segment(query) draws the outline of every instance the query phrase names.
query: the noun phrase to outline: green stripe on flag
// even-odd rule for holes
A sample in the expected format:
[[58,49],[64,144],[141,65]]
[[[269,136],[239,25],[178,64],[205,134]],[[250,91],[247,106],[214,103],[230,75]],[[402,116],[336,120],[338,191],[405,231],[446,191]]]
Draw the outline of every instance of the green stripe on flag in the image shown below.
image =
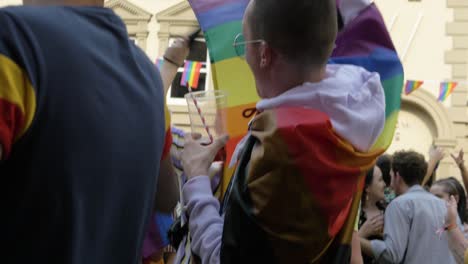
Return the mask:
[[401,94],[403,86],[403,78],[404,78],[403,74],[400,74],[390,79],[388,79],[382,82],[383,87],[385,92],[386,102],[386,118],[388,119],[395,111],[399,111],[400,110],[401,102]]
[[210,52],[210,58],[213,63],[232,58],[237,56],[235,49],[232,45],[237,34],[242,32],[242,21],[236,21],[234,22],[226,23],[211,29],[205,32],[205,37],[208,44],[208,48]]

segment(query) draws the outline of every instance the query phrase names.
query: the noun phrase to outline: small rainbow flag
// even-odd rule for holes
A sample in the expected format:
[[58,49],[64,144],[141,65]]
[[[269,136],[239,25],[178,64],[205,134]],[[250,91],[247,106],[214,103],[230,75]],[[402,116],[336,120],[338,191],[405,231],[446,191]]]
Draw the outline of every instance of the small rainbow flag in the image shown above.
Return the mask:
[[156,61],[156,65],[159,70],[161,70],[162,67],[164,63],[164,59],[162,58],[158,58]]
[[451,94],[454,90],[458,83],[454,82],[442,82],[440,85],[440,93],[438,99],[439,102],[442,102],[446,100]]
[[409,80],[406,82],[405,89],[405,95],[408,95],[420,88],[424,82],[423,81],[419,81]]
[[181,80],[181,86],[191,87],[192,88],[197,89],[198,87],[198,83],[200,75],[200,71],[202,66],[202,62],[192,61],[186,61],[184,67],[184,71]]

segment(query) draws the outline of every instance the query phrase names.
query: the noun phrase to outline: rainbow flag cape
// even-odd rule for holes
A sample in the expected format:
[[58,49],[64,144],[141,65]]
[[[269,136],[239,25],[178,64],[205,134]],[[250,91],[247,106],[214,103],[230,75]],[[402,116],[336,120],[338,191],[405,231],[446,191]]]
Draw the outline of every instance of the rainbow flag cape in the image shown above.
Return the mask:
[[181,86],[191,87],[192,88],[197,89],[198,87],[198,83],[200,75],[200,71],[202,66],[202,62],[192,61],[186,61],[184,65],[184,71],[181,80]]
[[[275,124],[275,130],[257,136],[261,142],[276,142],[262,151],[269,159],[252,160],[251,171],[246,177],[247,187],[233,188],[232,208],[226,212],[221,259],[223,263],[256,263],[235,254],[272,256],[271,263],[280,263],[282,259],[287,263],[307,263],[314,259],[319,263],[345,263],[349,260],[351,236],[353,232],[363,185],[364,176],[376,157],[385,151],[392,141],[400,107],[404,76],[402,66],[380,13],[375,5],[371,4],[365,9],[339,33],[330,64],[352,64],[380,74],[386,97],[386,124],[383,132],[368,154],[359,153],[349,144],[337,138],[327,123],[327,117],[319,114],[310,115],[310,109],[278,109],[262,113],[256,118]],[[215,89],[227,90],[229,94],[227,114],[228,118],[228,130],[231,139],[226,148],[229,161],[238,141],[246,134],[251,111],[258,99],[252,74],[245,61],[237,57],[232,44],[236,35],[241,32],[241,22],[248,0],[189,0],[206,38],[210,55]],[[228,189],[230,171],[228,169],[223,182],[223,190]],[[284,177],[270,177],[274,175],[284,175],[284,171],[289,173],[289,180]],[[277,157],[289,158],[289,163],[280,162]],[[257,263],[265,263],[266,259],[259,259]],[[267,174],[269,168],[278,170]],[[310,239],[305,238],[304,234],[311,234]],[[294,262],[291,256],[299,256]],[[241,234],[250,234],[247,238]]]
[[[226,264],[235,263],[348,263],[350,250],[349,242],[353,231],[365,172],[371,168],[381,151],[371,151],[367,153],[361,153],[354,150],[353,146],[338,136],[331,125],[328,115],[320,111],[301,107],[282,107],[263,111],[254,118],[251,124],[251,135],[244,146],[244,153],[241,157],[228,195],[228,202],[223,205],[225,209],[224,226],[221,250],[221,262]],[[249,169],[245,169],[248,163]]]
[[440,85],[440,91],[438,99],[439,102],[444,102],[452,93],[458,84],[459,83],[453,82],[442,82]]
[[164,59],[162,58],[158,58],[156,61],[156,66],[160,71],[164,63]]
[[409,80],[406,82],[405,89],[405,95],[408,95],[420,88],[424,82],[422,81],[417,81]]
[[[249,0],[189,0],[193,10],[205,35],[211,59],[211,68],[215,89],[222,89],[227,91],[229,95],[227,114],[227,129],[231,139],[226,146],[227,160],[230,160],[237,144],[247,132],[248,123],[251,117],[249,113],[259,99],[255,87],[253,76],[246,62],[238,57],[232,44],[236,35],[242,31],[242,17]],[[383,20],[376,6],[372,5],[366,10],[340,33],[336,42],[337,46],[329,63],[354,64],[379,73],[385,90],[386,100],[386,110],[387,120],[384,132],[374,148],[386,149],[392,141],[401,101],[400,95],[403,84],[403,69]],[[225,191],[229,182],[229,177],[234,171],[226,168],[226,176],[223,180],[221,191]],[[364,25],[364,22],[369,22],[369,25]]]

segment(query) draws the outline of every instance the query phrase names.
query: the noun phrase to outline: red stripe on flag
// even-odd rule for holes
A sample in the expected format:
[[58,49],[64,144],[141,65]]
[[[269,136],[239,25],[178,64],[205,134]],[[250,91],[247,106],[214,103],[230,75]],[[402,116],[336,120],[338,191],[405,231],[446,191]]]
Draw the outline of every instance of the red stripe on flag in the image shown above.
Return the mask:
[[194,74],[193,83],[193,88],[196,89],[198,88],[200,73],[200,72],[202,65],[199,61],[198,63],[197,61]]

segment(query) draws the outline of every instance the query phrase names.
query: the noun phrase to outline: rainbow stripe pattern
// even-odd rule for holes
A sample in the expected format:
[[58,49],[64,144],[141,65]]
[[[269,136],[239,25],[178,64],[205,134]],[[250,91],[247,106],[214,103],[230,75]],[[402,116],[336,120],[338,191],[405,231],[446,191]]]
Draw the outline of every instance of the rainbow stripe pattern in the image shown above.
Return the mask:
[[422,81],[407,80],[407,81],[405,85],[405,95],[408,95],[420,88],[424,82]]
[[196,89],[198,88],[198,84],[200,75],[200,71],[202,66],[202,62],[192,61],[186,61],[184,65],[184,71],[181,80],[181,86],[184,86]]
[[[227,145],[227,159],[230,160],[236,145],[246,132],[250,118],[244,114],[247,109],[254,107],[259,98],[256,92],[253,76],[245,61],[237,57],[235,50],[232,44],[236,35],[242,31],[242,17],[249,0],[189,0],[205,36],[211,59],[211,67],[215,89],[223,89],[229,93],[229,99],[227,112],[228,120],[227,129],[231,139]],[[392,141],[401,102],[401,92],[403,84],[403,68],[380,13],[375,5],[371,5],[349,24],[339,35],[336,42],[337,47],[334,51],[330,63],[352,64],[364,67],[369,71],[374,71],[380,74],[386,97],[386,115],[387,121],[384,131],[374,148],[386,149]],[[223,192],[227,187],[229,180],[223,180]],[[225,175],[231,175],[234,171],[227,169]],[[361,34],[364,30],[367,34]]]
[[[300,107],[282,107],[263,111],[254,118],[251,124],[251,136],[244,147],[244,152],[251,154],[241,156],[230,196],[230,203],[226,207],[221,254],[221,263],[323,263],[337,264],[347,263],[346,258],[350,249],[349,240],[352,234],[365,172],[371,168],[381,151],[372,151],[365,153],[354,151],[353,147],[335,133],[327,114],[317,110]],[[249,163],[249,170],[243,169]]]
[[380,74],[382,85],[384,89],[386,101],[386,122],[384,130],[372,150],[385,150],[391,144],[396,125],[401,104],[401,94],[403,86],[404,74],[403,67],[397,53],[383,19],[378,9],[375,4],[372,4],[361,12],[359,16],[350,22],[339,34],[336,41],[336,47],[329,63],[350,64],[360,66],[371,72],[376,72]]
[[439,102],[443,102],[451,95],[458,84],[457,82],[442,82],[440,85],[440,91],[438,99]]

